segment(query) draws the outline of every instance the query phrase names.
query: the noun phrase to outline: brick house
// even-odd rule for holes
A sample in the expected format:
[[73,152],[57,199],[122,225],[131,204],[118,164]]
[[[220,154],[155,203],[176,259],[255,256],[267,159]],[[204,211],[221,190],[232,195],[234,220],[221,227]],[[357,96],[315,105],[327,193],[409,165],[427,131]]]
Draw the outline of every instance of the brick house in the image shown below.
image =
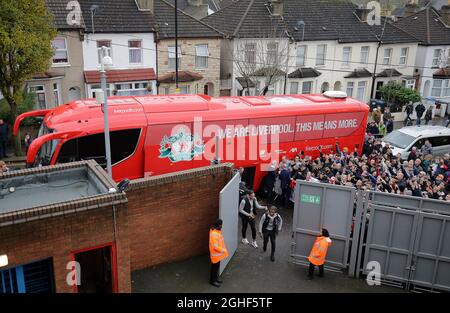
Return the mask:
[[[178,9],[178,41],[179,83],[180,93],[189,94],[204,94],[217,97],[220,93],[220,71],[221,39],[223,36],[220,32]],[[158,27],[156,43],[157,41],[158,59],[158,94],[171,94],[176,92],[175,79],[175,48],[174,39],[175,35],[174,8],[171,4],[163,0],[154,0],[153,8]]]
[[31,80],[27,81],[26,85],[28,91],[36,94],[35,101],[35,109],[42,109],[51,108],[65,103],[83,98],[85,95],[85,89],[83,71],[84,64],[82,52],[82,43],[84,39],[85,24],[82,18],[73,20],[69,25],[67,18],[73,7],[67,8],[67,1],[59,0],[45,0],[47,6],[54,18],[54,24],[58,32],[52,43],[55,53],[52,59],[50,68],[45,73],[36,73]]

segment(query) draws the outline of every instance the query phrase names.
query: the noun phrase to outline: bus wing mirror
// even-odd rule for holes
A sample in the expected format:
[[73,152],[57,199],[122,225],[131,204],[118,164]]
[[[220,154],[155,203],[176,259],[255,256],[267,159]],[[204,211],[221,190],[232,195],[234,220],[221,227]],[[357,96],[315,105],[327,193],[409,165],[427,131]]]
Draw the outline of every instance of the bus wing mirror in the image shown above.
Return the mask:
[[45,116],[48,112],[52,111],[49,109],[45,109],[47,110],[37,110],[23,113],[17,117],[14,123],[13,134],[15,136],[17,136],[21,122],[26,118],[33,117],[38,117]]

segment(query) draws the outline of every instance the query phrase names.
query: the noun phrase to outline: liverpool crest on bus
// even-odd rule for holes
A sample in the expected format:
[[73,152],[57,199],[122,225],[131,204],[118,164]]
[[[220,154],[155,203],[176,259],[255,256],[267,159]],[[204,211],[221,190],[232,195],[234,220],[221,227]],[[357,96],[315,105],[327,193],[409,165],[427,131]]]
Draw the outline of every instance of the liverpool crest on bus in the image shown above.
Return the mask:
[[204,144],[199,135],[195,135],[187,134],[185,128],[180,128],[177,133],[168,137],[164,136],[160,144],[160,148],[159,150],[160,154],[159,158],[168,158],[172,162],[187,161],[191,160],[196,156],[202,154],[204,150]]

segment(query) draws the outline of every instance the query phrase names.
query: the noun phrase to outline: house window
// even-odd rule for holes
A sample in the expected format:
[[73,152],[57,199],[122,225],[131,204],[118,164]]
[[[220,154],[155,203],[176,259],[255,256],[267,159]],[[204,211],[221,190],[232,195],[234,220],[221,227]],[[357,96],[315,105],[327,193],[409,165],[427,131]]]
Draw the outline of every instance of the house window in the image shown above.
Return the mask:
[[347,82],[346,92],[348,97],[353,97],[354,82]]
[[267,64],[273,66],[274,66],[277,64],[278,56],[278,43],[274,42],[271,42],[267,44]]
[[299,83],[297,82],[291,82],[290,85],[290,94],[297,94],[298,92]]
[[324,45],[319,45],[317,46],[316,63],[317,66],[324,65],[325,65],[326,53],[326,48],[327,46],[323,44]]
[[384,49],[384,53],[383,62],[384,65],[390,65],[391,63],[392,52],[392,48],[386,48],[388,49]]
[[358,82],[357,92],[357,96],[356,98],[360,101],[364,101],[366,89],[366,86],[367,82],[365,81],[361,81],[363,82]]
[[180,89],[180,94],[189,94],[189,86],[181,86]]
[[441,49],[435,49],[433,53],[432,67],[437,67],[439,66],[439,62],[441,53]]
[[195,66],[198,68],[207,68],[208,66],[208,55],[209,57],[208,45],[204,44],[200,45],[196,45],[195,47],[196,51]]
[[343,47],[343,59],[342,66],[347,67],[351,66],[350,65],[351,55],[351,47]]
[[310,94],[312,90],[312,83],[314,82],[310,81],[306,81],[308,82],[303,82],[302,87],[302,94]]
[[[176,51],[175,46],[169,46],[168,49],[168,63],[169,69],[174,70],[176,66],[176,61],[175,56]],[[178,46],[178,68],[182,67],[181,66],[181,48],[182,47]]]
[[145,95],[149,93],[148,88],[150,83],[146,82],[131,82],[129,83],[116,83],[115,86],[115,90],[117,90],[117,95],[120,96],[134,96]]
[[369,46],[363,46],[362,48],[361,46],[360,61],[362,64],[366,64],[368,63],[369,51]]
[[245,62],[246,64],[252,66],[250,67],[254,67],[256,62],[256,44],[254,43],[246,43],[245,46],[245,57],[244,55]]
[[402,65],[406,65],[407,61],[408,52],[408,48],[401,48],[400,55],[400,59],[399,64]]
[[415,85],[415,81],[414,79],[410,79],[408,80],[402,80],[402,82],[403,86],[410,89],[414,89]]
[[[101,85],[99,84],[90,84],[92,85],[88,85],[89,89],[89,95],[91,98],[95,98],[95,91],[97,90],[101,90]],[[111,91],[111,85],[109,84],[107,84],[107,96],[110,96],[111,94],[110,89]]]
[[32,86],[28,88],[28,92],[31,93],[35,94],[35,104],[36,108],[41,109],[46,109],[47,107],[46,102],[45,87],[41,85],[37,86]]
[[449,79],[445,80],[439,79],[435,79],[434,78],[431,92],[431,96],[438,97],[450,97],[450,81]]
[[129,53],[129,63],[132,64],[138,64],[142,63],[142,41],[140,40],[130,40],[128,41]]
[[54,51],[53,60],[53,64],[69,63],[68,62],[68,56],[67,43],[66,38],[62,38],[58,37],[53,40],[52,44]]
[[305,45],[304,45],[297,47],[296,64],[299,67],[305,66],[306,58],[307,46]]
[[54,104],[55,106],[59,106],[60,102],[59,91],[58,85],[59,84],[55,83],[53,85],[53,92]]
[[102,52],[102,48],[103,46],[107,48],[106,51],[106,55],[110,57],[112,57],[112,53],[111,42],[110,40],[98,40],[97,43],[98,59],[98,63],[101,64],[102,56],[103,58]]

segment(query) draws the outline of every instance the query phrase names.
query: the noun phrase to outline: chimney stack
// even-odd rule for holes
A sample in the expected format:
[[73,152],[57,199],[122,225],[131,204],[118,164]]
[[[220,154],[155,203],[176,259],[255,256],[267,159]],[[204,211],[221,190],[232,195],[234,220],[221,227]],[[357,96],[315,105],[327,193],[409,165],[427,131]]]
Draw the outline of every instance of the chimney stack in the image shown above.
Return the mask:
[[355,13],[362,22],[367,22],[367,19],[368,15],[371,11],[370,9],[362,7],[359,7],[359,8],[355,10]]
[[442,21],[449,27],[450,27],[450,0],[449,0],[447,5],[442,6],[442,7],[439,13],[440,13]]
[[146,11],[151,11],[153,14],[153,10],[154,0],[136,0],[136,4],[137,4],[139,10]]
[[272,15],[275,16],[283,16],[284,12],[284,5],[283,0],[272,0],[270,1],[272,8]]
[[419,8],[418,4],[414,3],[410,3],[405,5],[404,17],[407,17],[412,15],[417,12]]

